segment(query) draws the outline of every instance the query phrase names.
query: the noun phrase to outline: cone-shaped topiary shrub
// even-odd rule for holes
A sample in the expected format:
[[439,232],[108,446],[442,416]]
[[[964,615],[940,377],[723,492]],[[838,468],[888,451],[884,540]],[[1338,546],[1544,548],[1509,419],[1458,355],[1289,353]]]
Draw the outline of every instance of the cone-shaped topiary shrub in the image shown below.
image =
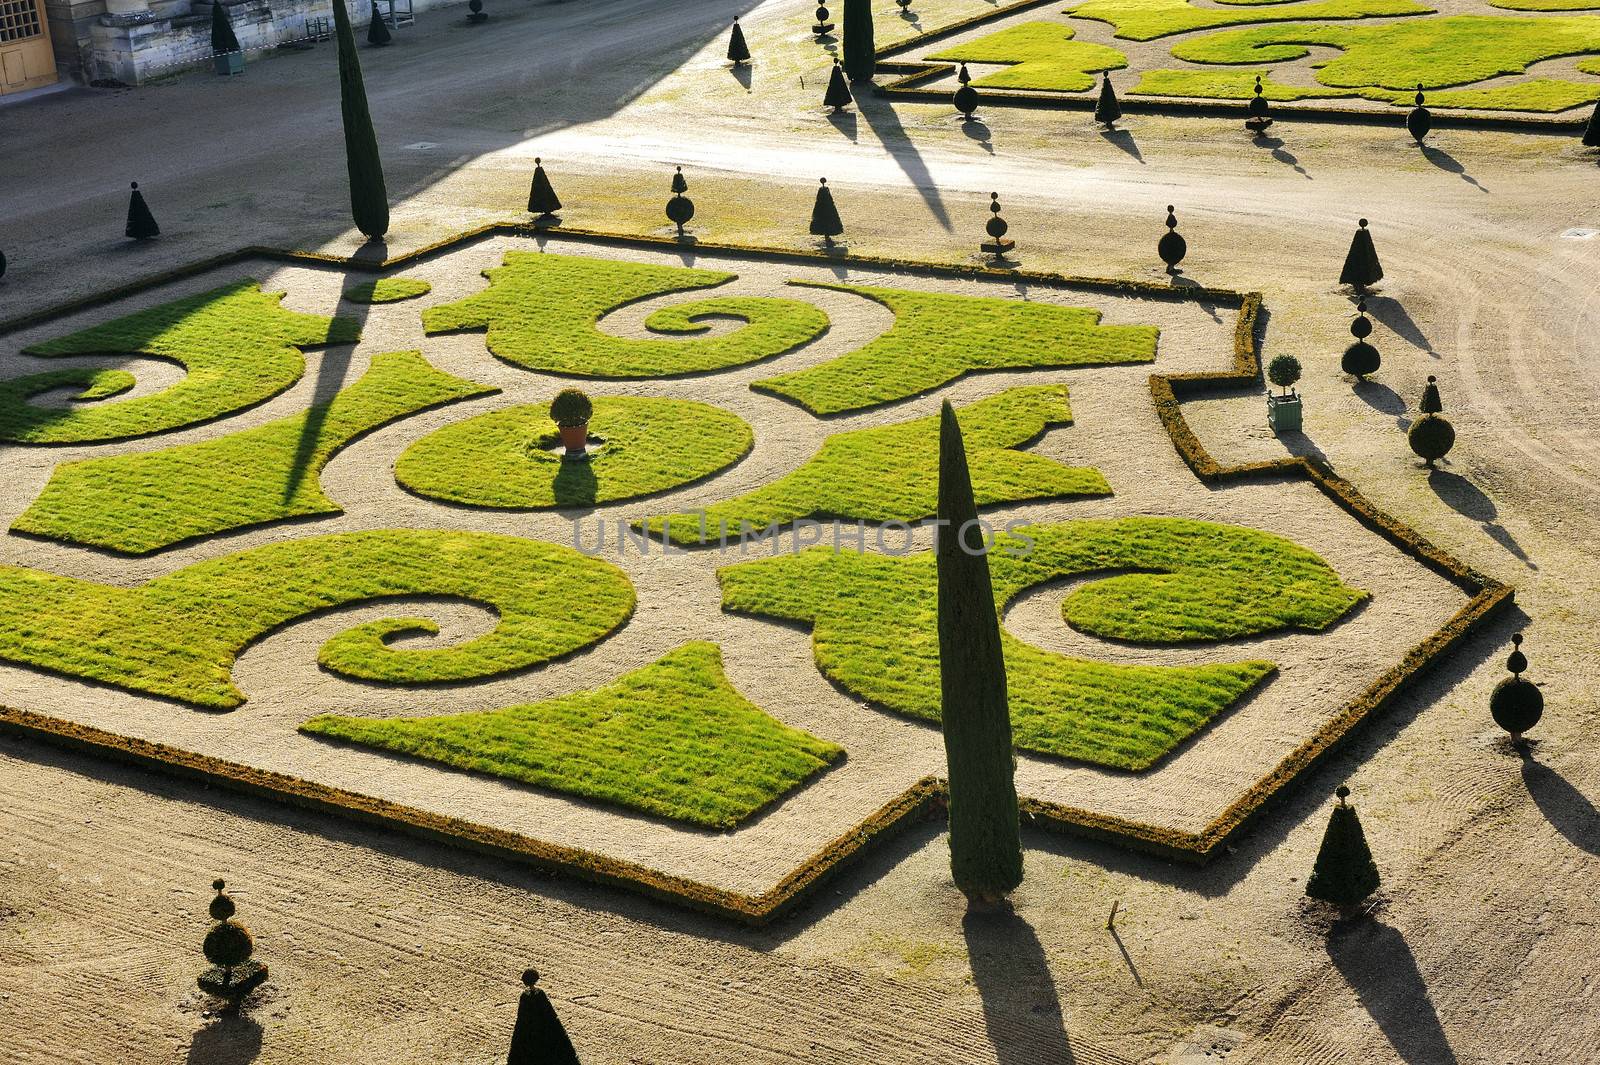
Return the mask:
[[1368,226],[1368,220],[1363,218],[1358,220],[1358,228],[1354,236],[1339,278],[1339,283],[1351,285],[1359,291],[1376,282],[1384,276]]
[[954,882],[973,904],[996,904],[1021,883],[1023,872],[1013,746],[1004,660],[984,537],[980,526],[959,424],[947,400],[941,410],[939,482],[937,500],[937,623],[940,655],[942,731],[947,758],[951,863]]
[[956,110],[962,114],[966,120],[970,121],[980,102],[979,92],[970,85],[971,78],[964,61],[960,66],[958,74],[959,86],[953,96],[953,104]]
[[137,182],[132,182],[131,187],[130,199],[125,228],[125,235],[129,238],[139,240],[149,239],[159,235],[160,229],[153,217],[139,188]]
[[1364,381],[1367,375],[1377,372],[1381,363],[1379,351],[1365,339],[1373,332],[1373,326],[1366,313],[1367,308],[1364,300],[1358,303],[1358,317],[1351,323],[1350,331],[1356,341],[1347,347],[1341,360],[1341,367],[1344,372]]
[[1422,86],[1419,82],[1415,98],[1415,107],[1407,114],[1406,123],[1408,130],[1419,146],[1431,128],[1432,118],[1431,113],[1424,105],[1424,95],[1422,91]]
[[1345,802],[1350,792],[1347,786],[1337,788],[1338,805],[1333,810],[1311,875],[1307,881],[1305,891],[1309,897],[1335,904],[1348,916],[1379,887],[1380,878],[1356,811]]
[[1583,133],[1582,144],[1589,147],[1600,147],[1600,101],[1597,102]]
[[1432,469],[1436,461],[1446,455],[1453,446],[1456,433],[1451,423],[1441,416],[1442,404],[1435,377],[1430,375],[1419,408],[1423,416],[1413,423],[1408,431],[1408,443],[1415,454],[1424,459],[1427,466]]
[[832,238],[843,233],[844,228],[831,193],[826,184],[826,177],[820,179],[820,183],[814,204],[810,222],[809,232],[813,235],[823,237],[828,244],[832,244]]
[[536,986],[541,975],[530,967],[522,975],[525,990],[521,993],[506,1065],[579,1065],[579,1060],[571,1041],[545,993]]
[[1166,265],[1167,273],[1176,273],[1178,265],[1186,255],[1187,249],[1186,240],[1176,230],[1177,223],[1174,205],[1168,205],[1166,223],[1167,231],[1158,242],[1158,255]]
[[391,43],[392,36],[386,21],[379,10],[376,0],[373,0],[371,7],[371,17],[368,28],[367,40],[370,46],[379,47],[385,46]]
[[737,16],[734,16],[726,57],[729,61],[737,65],[749,62],[751,58],[743,32]]
[[383,172],[348,13],[343,0],[334,0],[333,7],[340,75],[341,104],[353,220],[358,230],[373,240],[382,237],[389,225],[389,210]]
[[553,219],[562,206],[542,165],[542,158],[536,157],[536,165],[531,184],[527,210],[537,215],[541,221]]
[[685,225],[693,218],[695,211],[693,202],[685,194],[688,187],[679,165],[671,182],[672,195],[665,208],[668,219],[677,225],[679,235],[683,234]]
[[1116,121],[1121,118],[1122,112],[1108,73],[1104,73],[1101,88],[1094,112],[1094,121],[1103,125],[1108,129],[1113,129]]
[[1259,136],[1274,123],[1270,115],[1270,106],[1264,95],[1261,75],[1256,75],[1254,91],[1247,108],[1248,117],[1245,123],[1247,129]]
[[221,55],[241,51],[241,47],[231,23],[231,19],[224,5],[218,0],[213,0],[210,33],[212,53]]
[[1491,714],[1496,724],[1509,733],[1513,743],[1522,743],[1522,734],[1541,720],[1544,702],[1542,694],[1535,684],[1521,675],[1528,667],[1528,662],[1520,647],[1524,639],[1520,632],[1512,636],[1514,647],[1505,664],[1512,675],[1500,681],[1492,692],[1490,704]]
[[843,15],[843,63],[845,71],[851,81],[862,82],[871,80],[875,72],[875,48],[871,6],[871,0],[844,0]]
[[836,112],[854,102],[848,83],[839,60],[835,59],[825,94],[824,105],[831,108]]

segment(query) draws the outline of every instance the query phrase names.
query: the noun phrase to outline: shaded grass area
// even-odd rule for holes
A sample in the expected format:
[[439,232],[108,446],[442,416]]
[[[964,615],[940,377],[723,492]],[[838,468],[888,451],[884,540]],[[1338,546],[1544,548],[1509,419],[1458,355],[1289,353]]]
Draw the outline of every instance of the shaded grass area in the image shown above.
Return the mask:
[[348,678],[394,684],[436,683],[479,679],[541,664],[586,646],[614,630],[632,613],[633,587],[616,567],[566,547],[501,535],[419,530],[378,530],[277,542],[198,563],[132,588],[101,584],[17,566],[0,566],[0,659],[210,709],[228,710],[246,701],[230,677],[235,657],[249,644],[284,625],[330,608],[397,597],[443,597],[477,602],[499,614],[492,631],[449,647],[406,648],[389,646],[399,638],[438,634],[437,624],[423,617],[398,617],[359,624],[331,638],[319,651],[318,664]]
[[364,377],[326,401],[300,414],[218,438],[166,449],[95,458],[58,465],[38,499],[13,524],[12,531],[134,554],[149,554],[188,539],[290,518],[338,514],[343,510],[323,493],[317,478],[333,455],[359,437],[393,421],[438,405],[498,391],[436,370],[415,351],[376,355]]
[[372,719],[323,714],[300,725],[302,732],[360,744],[712,828],[732,828],[842,757],[843,748],[778,722],[738,692],[725,677],[718,645],[693,641],[603,687],[542,701],[485,711],[423,717]]
[[[1075,521],[1027,528],[1000,540],[990,558],[997,610],[1025,590],[1050,581],[1096,573],[1108,574],[1074,589],[1063,602],[1064,619],[1074,628],[1103,638],[1151,644],[1213,641],[1294,629],[1320,632],[1368,594],[1346,586],[1319,556],[1279,536],[1241,527],[1166,517]],[[931,551],[900,557],[815,549],[719,569],[725,609],[811,624],[814,656],[823,673],[846,690],[887,710],[938,721],[940,700],[934,557]],[[1274,663],[1256,660],[1183,667],[1154,667],[1085,660],[1042,650],[1002,632],[1015,741],[1023,749],[1128,770],[1145,770],[1272,673]]]
[[[1195,63],[1236,64],[1294,61],[1310,54],[1307,46],[1331,46],[1344,53],[1316,67],[1315,80],[1332,88],[1377,89],[1413,92],[1420,82],[1426,90],[1464,85],[1485,79],[1523,73],[1530,64],[1549,59],[1600,51],[1600,17],[1532,17],[1464,15],[1360,25],[1300,24],[1262,27],[1218,33],[1180,42],[1171,49],[1176,58]],[[1553,102],[1571,98],[1571,82],[1520,85],[1524,109],[1552,110],[1553,106],[1528,107],[1553,94]]]
[[1075,30],[1057,23],[1029,22],[1006,28],[977,40],[957,45],[927,57],[937,60],[1008,64],[1006,69],[976,78],[972,84],[982,87],[1036,89],[1070,92],[1086,91],[1095,85],[1094,73],[1127,67],[1127,56],[1120,51],[1098,43],[1075,40]]
[[750,388],[789,398],[814,414],[827,415],[863,409],[918,395],[977,371],[1147,362],[1155,359],[1159,330],[1153,326],[1101,326],[1099,311],[1038,302],[825,283],[791,282],[795,284],[858,294],[886,306],[896,317],[888,330],[862,347],[821,364],[753,382]]
[[[1103,22],[1113,26],[1117,37],[1140,42],[1197,30],[1256,23],[1327,19],[1358,19],[1376,17],[1429,14],[1435,10],[1412,0],[1313,0],[1301,3],[1280,2],[1276,0],[1218,0],[1228,7],[1201,7],[1184,0],[1084,0],[1065,9],[1073,17]],[[1052,86],[1019,86],[1030,88],[1048,88]]]
[[[423,323],[429,335],[485,328],[487,348],[498,358],[529,369],[572,376],[606,378],[670,376],[729,368],[782,354],[819,337],[829,324],[824,311],[800,301],[766,297],[713,297],[659,309],[644,321],[645,328],[677,339],[631,339],[600,333],[597,322],[608,312],[649,297],[715,287],[736,279],[732,273],[563,255],[507,251],[504,266],[485,271],[490,287],[461,301],[424,310]],[[746,323],[739,329],[717,336],[695,337],[709,329],[708,320],[732,318]]]
[[127,391],[134,381],[126,371],[83,368],[48,371],[0,381],[0,439],[25,443],[83,443],[142,436],[195,424],[248,408],[284,391],[298,380],[305,369],[301,347],[357,341],[360,323],[345,317],[330,318],[287,311],[279,305],[284,293],[263,293],[255,280],[243,279],[210,291],[181,299],[24,349],[27,354],[46,356],[91,355],[142,355],[176,362],[187,371],[183,380],[154,394],[81,408],[49,409],[29,404],[29,398],[58,388],[80,386],[78,400],[104,400]]
[[[700,511],[650,519],[649,530],[659,534],[665,527],[674,541],[687,544],[719,541],[722,529],[757,532],[804,517],[878,521],[914,521],[934,514],[938,479],[938,415],[830,436],[815,455],[788,475],[740,496],[705,508],[703,532]],[[1015,501],[1112,494],[1106,479],[1094,468],[1068,467],[1039,455],[1012,450],[1052,426],[1071,424],[1072,417],[1066,385],[1016,387],[957,410],[965,439],[975,495],[979,506]]]
[[432,291],[430,282],[419,279],[397,277],[379,279],[358,283],[344,290],[344,298],[353,302],[373,304],[396,302],[419,297]]
[[596,397],[589,426],[591,435],[602,441],[587,462],[564,461],[550,450],[559,444],[547,404],[518,405],[468,418],[431,433],[409,447],[396,462],[396,479],[409,490],[432,499],[474,506],[527,509],[584,506],[631,498],[674,488],[713,474],[743,457],[753,445],[753,431],[739,416],[709,404],[685,400],[641,397]]

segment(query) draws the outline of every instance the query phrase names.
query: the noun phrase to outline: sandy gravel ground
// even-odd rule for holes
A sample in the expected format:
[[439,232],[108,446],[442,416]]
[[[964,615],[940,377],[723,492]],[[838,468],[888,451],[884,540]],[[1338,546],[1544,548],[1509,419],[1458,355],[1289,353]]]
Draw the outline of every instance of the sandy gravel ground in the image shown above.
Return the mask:
[[[705,49],[685,47],[641,87],[574,63],[559,99],[572,124],[534,126],[526,98],[493,91],[494,63],[460,64],[460,34],[417,35],[368,67],[399,205],[395,249],[493,217],[516,217],[533,154],[554,158],[573,224],[642,232],[660,228],[670,162],[685,163],[707,237],[797,245],[818,173],[835,184],[854,248],[962,262],[975,252],[989,190],[1001,190],[1027,266],[1151,278],[1162,206],[1179,203],[1195,279],[1267,292],[1267,349],[1306,359],[1307,439],[1371,497],[1471,563],[1517,585],[1520,611],[1461,654],[1211,868],[1196,872],[1073,841],[1031,835],[1017,921],[962,924],[940,836],[930,828],[853,874],[824,905],[767,934],[738,933],[620,895],[527,876],[516,868],[6,739],[0,742],[0,991],[10,1059],[235,1062],[493,1061],[502,1052],[519,968],[534,963],[593,1061],[1090,1062],[1152,1058],[1205,1022],[1246,1034],[1231,1060],[1277,1063],[1592,1062],[1600,1045],[1592,949],[1600,836],[1592,699],[1598,582],[1590,551],[1600,511],[1594,300],[1600,243],[1569,232],[1597,228],[1594,161],[1566,139],[1454,132],[1420,156],[1400,131],[1281,124],[1280,143],[1253,147],[1232,121],[1133,120],[1135,154],[1103,139],[1079,117],[991,110],[979,140],[939,107],[868,108],[848,129],[829,123],[792,75],[822,63],[761,55],[750,93],[717,65],[727,11],[706,4]],[[333,114],[308,119],[296,70],[328,63],[328,53],[257,65],[259,122],[232,122],[205,151],[189,148],[193,117],[229,104],[209,77],[111,98],[67,97],[3,113],[23,152],[72,133],[72,148],[0,159],[13,266],[0,299],[22,310],[253,239],[348,249],[335,150],[314,146]],[[1325,822],[1326,795],[1341,781],[1354,787],[1387,886],[1372,928],[1334,940],[1298,895]],[[241,908],[274,972],[273,995],[242,1022],[215,1027],[191,998],[207,881],[220,873],[239,885]],[[1332,284],[1356,216],[1371,217],[1389,277],[1374,308],[1384,365],[1377,388],[1356,390],[1336,373],[1350,306]],[[1531,765],[1501,747],[1485,706],[1514,626],[1524,626],[1548,708]],[[169,172],[166,242],[113,253],[134,113],[146,119],[138,151]],[[1460,438],[1441,477],[1419,472],[1398,431],[1428,372],[1438,374]],[[493,48],[508,57],[568,23],[627,10],[638,18],[615,38],[659,32],[637,3],[508,12]],[[1221,456],[1274,453],[1253,398],[1199,405],[1191,416]],[[300,168],[272,167],[274,195],[258,193],[262,145],[308,146]],[[785,2],[746,16],[794,27],[798,42],[811,5]],[[1127,909],[1113,940],[1103,922],[1114,898]],[[573,23],[574,57],[599,31]]]

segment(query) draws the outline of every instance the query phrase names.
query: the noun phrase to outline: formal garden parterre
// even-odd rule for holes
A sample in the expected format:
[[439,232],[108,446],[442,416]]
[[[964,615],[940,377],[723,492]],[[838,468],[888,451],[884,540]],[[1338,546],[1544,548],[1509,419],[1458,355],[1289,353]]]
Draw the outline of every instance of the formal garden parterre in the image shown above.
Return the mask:
[[[482,233],[403,264],[406,299],[372,302],[371,276],[341,264],[258,255],[11,332],[0,355],[14,388],[12,421],[48,447],[10,448],[4,515],[15,532],[0,559],[1,667],[13,706],[62,724],[272,776],[286,793],[358,795],[402,824],[445,821],[553,854],[580,873],[607,861],[734,899],[771,898],[920,804],[942,768],[929,582],[936,403],[951,399],[969,436],[978,504],[1002,536],[993,561],[1012,689],[1020,790],[1042,820],[1121,833],[1129,842],[1196,839],[1315,744],[1472,602],[1477,589],[1309,478],[1289,477],[1206,486],[1151,398],[1150,375],[1226,375],[1253,352],[1253,328],[1176,290],[710,248],[689,256],[651,243],[505,233]],[[185,327],[203,315],[254,360],[226,401],[141,384],[154,359],[205,369],[210,349]],[[562,462],[544,410],[577,377],[594,398],[592,461]],[[28,377],[68,350],[89,356],[51,393]],[[296,371],[262,396],[261,363]]]

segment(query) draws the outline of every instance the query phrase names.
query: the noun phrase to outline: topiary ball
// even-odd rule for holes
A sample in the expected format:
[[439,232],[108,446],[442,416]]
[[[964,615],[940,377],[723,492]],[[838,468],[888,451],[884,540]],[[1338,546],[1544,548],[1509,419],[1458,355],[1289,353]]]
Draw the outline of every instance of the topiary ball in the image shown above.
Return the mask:
[[1450,422],[1436,414],[1427,414],[1413,423],[1408,432],[1408,441],[1411,449],[1431,467],[1452,449],[1456,433]]
[[693,218],[695,211],[692,200],[680,194],[672,197],[666,205],[666,214],[669,220],[681,227]]
[[205,957],[214,964],[226,968],[242,965],[249,960],[253,951],[253,940],[249,932],[241,925],[231,921],[222,921],[211,929],[205,937],[202,947]]
[[953,105],[957,111],[970,119],[979,105],[979,94],[970,84],[962,84],[955,92],[953,98]]
[[1490,702],[1491,714],[1496,724],[1516,738],[1536,725],[1542,717],[1543,705],[1543,694],[1534,683],[1520,676],[1504,678],[1493,690]]
[[1341,367],[1344,372],[1364,380],[1366,375],[1374,373],[1380,368],[1381,358],[1376,348],[1363,340],[1357,340],[1346,349],[1341,360]]
[[1290,388],[1301,379],[1303,368],[1298,359],[1293,356],[1287,354],[1276,356],[1269,364],[1267,370],[1268,381],[1281,388]]

